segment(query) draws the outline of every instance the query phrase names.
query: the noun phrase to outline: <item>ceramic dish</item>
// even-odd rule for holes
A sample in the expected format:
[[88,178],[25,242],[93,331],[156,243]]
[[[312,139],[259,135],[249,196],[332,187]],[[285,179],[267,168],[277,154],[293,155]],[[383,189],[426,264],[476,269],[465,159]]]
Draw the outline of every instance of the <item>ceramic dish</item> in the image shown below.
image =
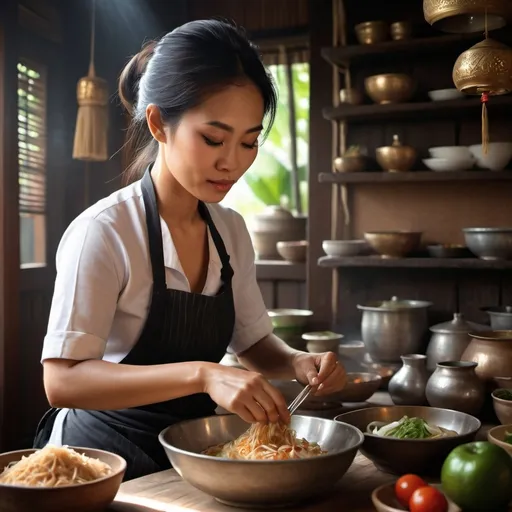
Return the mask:
[[512,433],[512,423],[507,425],[503,425],[492,428],[487,432],[487,437],[488,441],[499,446],[507,451],[512,456],[512,444],[508,443],[504,441],[505,435],[508,433]]
[[[396,498],[394,488],[394,483],[388,483],[380,486],[373,491],[371,497],[374,506],[378,512],[407,512],[409,509],[401,505]],[[461,512],[461,509],[448,499],[448,504],[449,504],[447,512]],[[438,485],[432,485],[440,490],[442,488]]]

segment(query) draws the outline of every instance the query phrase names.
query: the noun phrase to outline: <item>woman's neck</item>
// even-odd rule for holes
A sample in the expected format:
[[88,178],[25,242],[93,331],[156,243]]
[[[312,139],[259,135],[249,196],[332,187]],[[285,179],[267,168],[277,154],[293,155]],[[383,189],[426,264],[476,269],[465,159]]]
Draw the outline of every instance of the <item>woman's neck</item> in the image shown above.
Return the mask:
[[159,212],[168,225],[181,226],[185,226],[195,222],[200,216],[198,210],[198,199],[193,196],[184,189],[169,171],[162,160],[159,155],[154,164],[151,172],[158,202]]

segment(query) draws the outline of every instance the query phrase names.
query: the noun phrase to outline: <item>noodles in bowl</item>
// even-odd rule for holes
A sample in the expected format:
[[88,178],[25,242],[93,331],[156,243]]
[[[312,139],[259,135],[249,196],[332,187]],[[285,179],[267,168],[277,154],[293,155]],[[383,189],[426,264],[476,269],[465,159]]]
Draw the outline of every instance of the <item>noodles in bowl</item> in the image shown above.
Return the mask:
[[265,424],[255,423],[244,433],[235,440],[208,448],[204,453],[211,456],[232,459],[259,460],[278,460],[301,459],[317,456],[328,453],[315,442],[309,442],[305,439],[297,438],[295,431],[283,423],[273,423]]
[[98,449],[75,447],[58,447],[49,445],[40,450],[29,449],[0,453],[0,511],[5,512],[71,512],[94,512],[107,509],[114,500],[122,482],[127,466],[125,459],[116,454]]
[[86,483],[109,476],[112,472],[111,466],[101,461],[77,452],[70,448],[47,445],[46,447],[27,456],[23,456],[20,460],[9,464],[0,475],[0,484],[17,485],[31,487],[59,487]]

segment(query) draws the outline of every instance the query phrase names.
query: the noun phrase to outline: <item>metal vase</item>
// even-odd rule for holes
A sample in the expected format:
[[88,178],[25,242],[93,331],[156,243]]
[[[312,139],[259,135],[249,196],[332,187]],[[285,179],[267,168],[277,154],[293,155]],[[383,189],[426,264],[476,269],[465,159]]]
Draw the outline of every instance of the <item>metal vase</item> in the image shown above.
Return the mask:
[[421,354],[410,354],[400,356],[403,363],[402,368],[392,377],[388,385],[388,390],[392,400],[395,405],[427,405],[425,390],[429,378],[426,366],[426,356]]
[[449,361],[437,363],[437,368],[430,378],[426,388],[426,396],[430,406],[435,407],[455,410],[472,415],[477,415],[481,410],[484,404],[485,398],[485,392],[484,385],[475,372],[477,366],[477,362],[465,361]]

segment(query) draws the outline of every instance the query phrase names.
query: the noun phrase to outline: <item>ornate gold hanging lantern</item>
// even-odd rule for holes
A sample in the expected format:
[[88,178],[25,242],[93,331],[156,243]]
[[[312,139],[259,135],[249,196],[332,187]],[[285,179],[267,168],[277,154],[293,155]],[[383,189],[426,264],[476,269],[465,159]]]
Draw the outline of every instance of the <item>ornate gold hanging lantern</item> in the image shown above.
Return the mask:
[[480,95],[482,104],[482,136],[483,152],[487,154],[487,145],[489,140],[488,131],[487,103],[490,97],[505,94],[512,92],[512,48],[486,37],[486,39],[473,46],[459,56],[455,63],[452,76],[455,85],[461,92],[471,95]]
[[486,13],[487,15],[487,30],[494,30],[505,26],[507,22],[512,20],[512,0],[423,0],[423,9],[425,20],[436,29],[446,32],[453,33],[470,33],[483,32],[486,25]]

